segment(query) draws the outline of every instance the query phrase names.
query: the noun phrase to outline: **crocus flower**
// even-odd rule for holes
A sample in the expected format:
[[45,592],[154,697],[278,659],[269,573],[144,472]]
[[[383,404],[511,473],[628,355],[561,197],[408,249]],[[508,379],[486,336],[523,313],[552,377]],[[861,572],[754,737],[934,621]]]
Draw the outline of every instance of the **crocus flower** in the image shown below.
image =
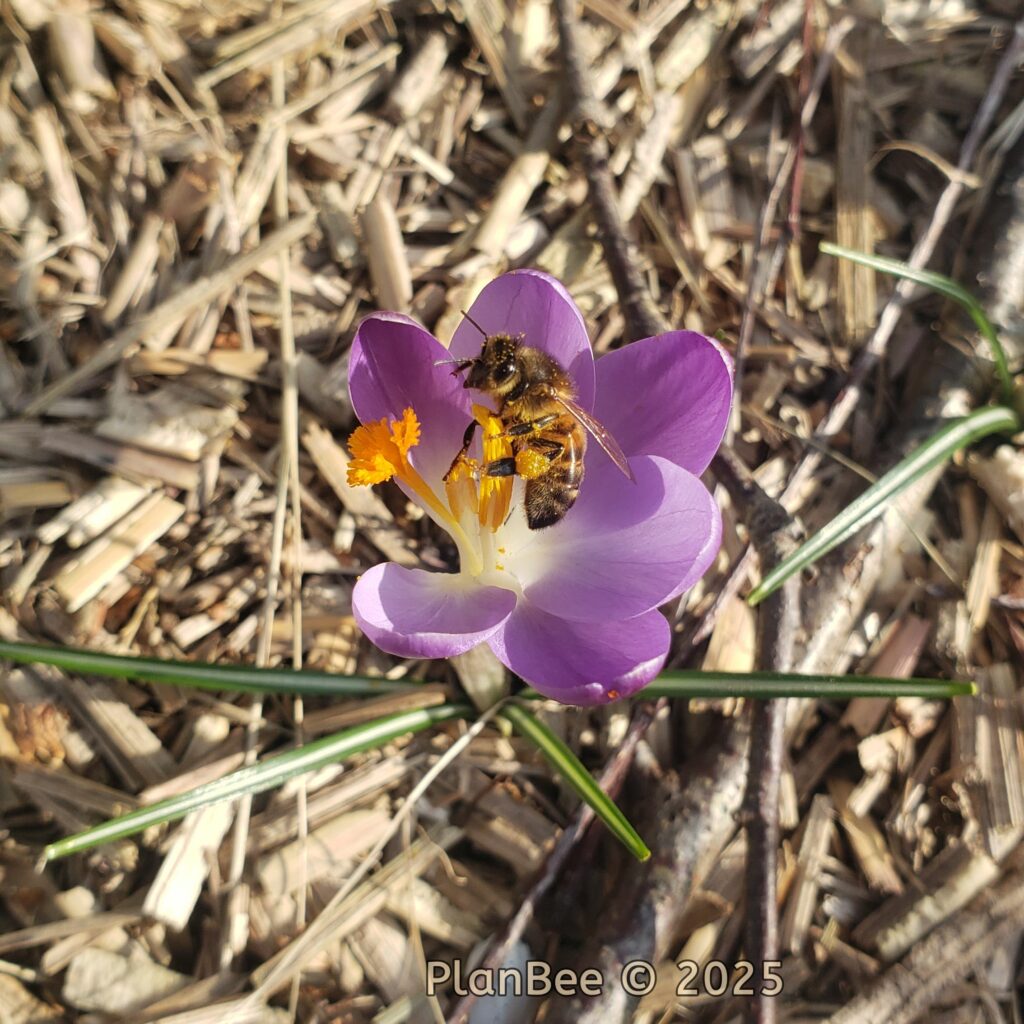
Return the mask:
[[[459,554],[459,571],[445,574],[381,563],[360,576],[353,593],[353,613],[364,634],[381,649],[402,657],[445,658],[485,642],[506,666],[545,695],[569,704],[601,704],[638,691],[661,670],[670,646],[670,626],[657,607],[685,592],[705,573],[719,549],[721,533],[720,511],[699,477],[718,448],[728,420],[732,391],[732,361],[716,342],[696,332],[676,331],[632,343],[595,361],[582,316],[563,286],[542,272],[523,270],[505,274],[484,288],[446,349],[414,320],[396,313],[373,313],[360,323],[351,349],[349,382],[352,404],[361,423],[351,438],[350,483],[371,484],[392,478],[455,541]],[[477,357],[483,340],[469,318],[489,334],[522,335],[522,343],[544,350],[568,371],[577,389],[577,402],[609,430],[627,456],[635,480],[628,479],[592,439],[587,445],[584,477],[577,501],[559,523],[530,531],[522,507],[523,481],[458,472],[444,481],[471,418],[484,426],[475,457],[484,462],[510,453],[510,444],[487,396],[464,388],[464,375],[452,375],[452,360]]]

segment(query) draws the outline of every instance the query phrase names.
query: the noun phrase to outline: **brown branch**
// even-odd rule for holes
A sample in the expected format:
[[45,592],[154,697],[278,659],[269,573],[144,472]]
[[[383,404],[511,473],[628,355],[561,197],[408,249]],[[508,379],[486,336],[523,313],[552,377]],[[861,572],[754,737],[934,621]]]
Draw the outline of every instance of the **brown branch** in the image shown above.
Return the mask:
[[802,50],[798,81],[798,97],[802,115],[796,120],[793,130],[793,142],[795,152],[787,229],[789,238],[799,240],[801,203],[804,175],[805,135],[805,123],[802,111],[807,109],[811,88],[812,71],[811,66],[813,38],[813,20],[814,6],[811,0],[805,0],[805,4],[802,37]]
[[599,236],[618,297],[630,341],[656,335],[668,329],[667,322],[654,303],[639,271],[635,247],[628,237],[620,214],[613,177],[608,163],[609,147],[600,126],[602,119],[587,76],[579,44],[574,0],[555,0],[562,57],[569,90],[570,118],[574,137],[580,149],[588,186],[588,198],[597,224]]
[[[746,355],[753,332],[755,308],[769,291],[768,275],[760,275],[761,255],[768,241],[779,205],[790,179],[794,177],[793,190],[798,203],[801,185],[796,176],[802,154],[803,137],[814,116],[836,51],[855,24],[853,17],[844,17],[829,29],[813,76],[808,79],[799,114],[793,127],[793,135],[773,180],[767,197],[761,209],[754,237],[754,245],[748,274],[739,334],[735,354],[735,395],[741,396]],[[784,252],[790,240],[788,229],[779,240],[779,249]],[[805,28],[805,47],[808,34]],[[805,50],[805,57],[809,57],[809,50]]]
[[[758,703],[752,713],[754,733],[749,770],[743,773],[747,724],[730,723],[722,740],[707,751],[714,769],[707,774],[692,770],[689,781],[663,802],[664,785],[651,786],[651,807],[661,825],[654,859],[662,870],[651,872],[618,889],[629,896],[608,918],[615,919],[614,939],[591,947],[590,959],[608,977],[616,976],[627,959],[662,956],[671,935],[671,922],[686,901],[701,856],[721,846],[732,830],[730,792],[738,800],[746,773],[746,803],[751,852],[748,861],[748,954],[754,962],[777,958],[777,917],[778,795],[781,764],[784,703]],[[590,199],[601,234],[601,240],[630,335],[635,338],[658,333],[667,326],[647,292],[620,217],[608,162],[608,146],[598,126],[597,110],[585,76],[578,44],[573,0],[556,0],[555,4],[577,138],[582,148]],[[752,509],[751,531],[766,567],[776,564],[788,533],[788,516],[763,493],[738,462],[729,476],[737,503]],[[794,583],[774,594],[760,617],[759,645],[762,665],[779,670],[791,668],[798,606]],[[634,1000],[618,989],[597,999],[560,1002],[552,1008],[554,1024],[563,1018],[575,1021],[626,1019]],[[759,995],[751,1006],[753,1019],[771,1024],[775,1017],[772,999]],[[810,116],[814,105],[806,96],[801,118]],[[779,196],[762,226],[771,222]],[[714,799],[708,799],[707,786],[717,790]],[[777,186],[780,196],[788,170]],[[675,807],[687,809],[685,814],[672,814]],[[834,46],[821,63],[826,68]]]
[[[749,837],[747,871],[748,915],[746,926],[747,957],[752,961],[779,958],[774,950],[775,888],[777,845],[777,767],[772,748],[776,742],[781,753],[784,716],[763,705],[753,712],[749,784],[744,805]],[[842,552],[843,568],[822,572],[805,608],[815,612],[813,625],[807,623],[810,642],[799,667],[803,672],[834,671],[841,663],[844,646],[877,582],[889,553],[896,548],[904,531],[883,520]],[[977,401],[985,390],[984,378],[971,372],[965,357],[950,349],[938,353],[925,377],[920,400],[894,432],[892,455],[897,458],[918,443],[922,429],[934,430],[933,415],[945,415],[950,402],[958,410],[965,390]],[[773,658],[791,668],[793,651],[784,622],[787,613],[781,607],[769,608],[772,598],[766,599],[758,626],[758,662],[767,668]],[[754,503],[750,519],[751,541],[766,569],[766,559],[778,561],[786,549],[766,547],[766,523],[770,525],[772,512],[754,493],[740,490],[738,504]],[[836,1015],[835,1024],[894,1018],[885,1001],[904,996],[904,976],[895,973],[877,1001],[867,1002],[849,1014]],[[1003,238],[1024,220],[1024,204],[1019,203],[1008,213],[993,207],[985,219]],[[716,461],[715,472],[734,496],[744,470],[725,450]],[[980,242],[978,251],[992,254],[981,260],[994,287],[1012,274],[999,266],[1001,249]],[[940,468],[905,498],[904,517],[912,518],[913,510],[922,506],[941,473]],[[937,998],[938,986],[915,986],[913,998],[906,1001],[915,1010],[899,1020],[913,1020]],[[1005,180],[1016,180],[1024,163],[1024,144],[1019,144],[1005,171]],[[754,1019],[761,1022],[773,1020],[771,1005],[756,1007]],[[1019,316],[1022,293],[1018,290],[1012,312]],[[788,545],[784,531],[776,529],[773,536]],[[1002,260],[1010,269],[1017,265],[1011,260]],[[980,133],[972,131],[976,146]],[[981,111],[976,122],[985,120]]]
[[[779,960],[777,876],[780,839],[779,816],[779,792],[782,764],[786,700],[751,701],[751,744],[743,813],[748,837],[745,882],[747,909],[745,928],[745,951],[747,959],[756,965]],[[793,525],[786,511],[763,491],[743,464],[729,448],[722,448],[713,464],[714,473],[729,493],[735,507],[741,509],[764,574],[796,547]],[[799,575],[795,575],[763,602],[757,622],[757,667],[781,673],[792,669],[799,618]],[[748,1019],[759,1024],[774,1024],[776,1017],[776,997],[765,995],[760,986],[747,1011]]]
[[[625,961],[636,957],[650,959],[666,954],[678,914],[687,901],[699,864],[720,850],[733,830],[733,818],[742,797],[748,730],[746,721],[728,722],[720,739],[709,747],[690,772],[685,786],[672,773],[662,777],[650,772],[643,790],[643,808],[651,824],[654,870],[630,864],[617,891],[621,897],[604,915],[605,931],[588,944],[580,963],[598,967],[606,978],[617,977]],[[608,145],[600,129],[596,103],[587,81],[578,42],[574,0],[555,0],[563,58],[572,106],[572,122],[587,177],[590,202],[630,338],[635,339],[660,333],[668,327],[650,296],[637,267],[635,251],[623,225],[608,164]],[[601,998],[557,1001],[550,1009],[549,1024],[572,1020],[576,1024],[627,1018],[636,1000],[619,987],[611,985]]]

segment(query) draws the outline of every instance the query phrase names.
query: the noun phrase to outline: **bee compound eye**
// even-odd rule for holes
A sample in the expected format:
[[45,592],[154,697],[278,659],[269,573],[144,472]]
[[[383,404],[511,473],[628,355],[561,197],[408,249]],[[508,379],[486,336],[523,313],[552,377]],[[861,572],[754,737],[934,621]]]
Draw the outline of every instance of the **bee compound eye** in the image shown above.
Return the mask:
[[501,361],[497,368],[497,376],[499,380],[506,380],[514,375],[515,371],[515,362],[512,359]]

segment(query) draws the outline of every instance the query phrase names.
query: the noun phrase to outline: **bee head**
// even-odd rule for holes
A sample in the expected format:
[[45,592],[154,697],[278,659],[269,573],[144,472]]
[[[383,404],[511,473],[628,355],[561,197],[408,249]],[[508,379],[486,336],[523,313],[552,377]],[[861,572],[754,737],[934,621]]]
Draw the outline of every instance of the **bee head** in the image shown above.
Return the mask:
[[464,387],[488,392],[500,397],[512,389],[519,379],[520,371],[518,355],[519,341],[508,334],[497,334],[486,337],[479,356],[470,365],[468,374],[464,383]]

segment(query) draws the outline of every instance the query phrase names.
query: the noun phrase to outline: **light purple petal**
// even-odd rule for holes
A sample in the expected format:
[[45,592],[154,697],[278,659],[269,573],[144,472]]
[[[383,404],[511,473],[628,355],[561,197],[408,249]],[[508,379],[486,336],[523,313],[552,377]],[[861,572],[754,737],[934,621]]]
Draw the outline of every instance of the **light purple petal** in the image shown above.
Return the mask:
[[499,660],[545,695],[568,704],[599,704],[632,694],[652,680],[662,668],[670,646],[670,628],[665,618],[657,610],[626,621],[594,623],[569,622],[520,601],[515,611],[488,642]]
[[404,568],[393,563],[383,563],[372,568],[360,577],[354,589],[352,603],[354,617],[365,635],[382,650],[400,657],[441,658],[463,653],[490,637],[513,610],[517,599],[511,591],[476,585],[465,576]]
[[[467,312],[489,334],[506,333],[515,336],[523,333],[525,345],[544,350],[567,370],[577,387],[577,399],[585,409],[591,410],[594,399],[594,366],[593,353],[583,318],[569,294],[561,283],[543,272],[527,269],[506,273],[486,285]],[[479,354],[483,340],[479,332],[468,319],[463,319],[455,331],[450,348],[453,358],[471,358]]]
[[[608,428],[628,456],[644,454],[661,456],[699,476],[707,467],[722,440],[728,421],[733,389],[732,360],[719,343],[697,332],[677,331],[638,341],[605,355],[596,362],[597,394],[594,410],[596,418]],[[595,452],[592,462],[608,461],[595,444],[588,445],[588,457]]]
[[630,618],[650,610],[692,586],[710,566],[720,545],[722,518],[712,496],[697,477],[664,459],[643,455],[630,461],[637,482],[628,481],[608,460],[588,467],[578,501],[558,525],[531,534],[524,547],[516,547],[513,570],[530,604],[575,621],[594,622]]
[[349,388],[354,409],[360,421],[365,423],[385,418],[400,419],[405,408],[413,407],[422,427],[420,444],[411,451],[410,459],[430,485],[437,487],[460,446],[464,430],[472,418],[470,394],[462,388],[461,380],[452,376],[450,365],[434,365],[452,357],[429,332],[409,318],[396,313],[375,313],[366,317],[360,324],[353,341],[349,365]]

